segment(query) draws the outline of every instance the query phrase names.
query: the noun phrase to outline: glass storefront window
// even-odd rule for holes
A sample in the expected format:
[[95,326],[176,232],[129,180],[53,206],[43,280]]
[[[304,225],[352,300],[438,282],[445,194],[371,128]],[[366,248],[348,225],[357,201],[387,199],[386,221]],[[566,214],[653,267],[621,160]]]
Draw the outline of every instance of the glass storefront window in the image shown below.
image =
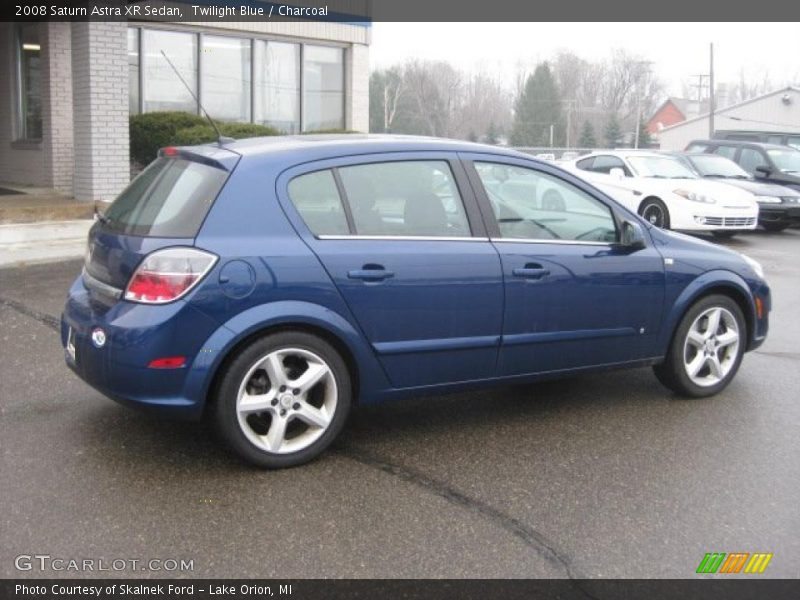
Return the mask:
[[202,35],[201,79],[201,103],[208,113],[215,119],[247,122],[251,121],[251,40],[232,37]]
[[42,136],[41,69],[41,49],[39,39],[39,28],[38,24],[21,25],[18,30],[18,83],[19,87],[18,106],[18,138],[25,140],[41,140]]
[[254,119],[256,123],[272,126],[285,133],[293,134],[299,132],[300,126],[300,48],[298,44],[256,40],[255,44],[255,112]]
[[[198,113],[198,105],[192,94],[200,95],[200,101],[213,118],[241,122],[253,122],[271,126],[286,134],[333,129],[343,129],[345,125],[344,48],[210,34],[131,27],[128,32],[129,112],[178,111]],[[163,50],[193,93],[188,90],[162,54]]]
[[161,111],[178,111],[197,112],[197,105],[191,94],[180,80],[162,54],[162,49],[191,89],[197,91],[197,35],[192,33],[151,30],[144,29],[143,34],[144,71],[143,84],[143,104],[144,112]]
[[303,60],[303,131],[309,131],[344,128],[344,53],[342,48],[305,45]]

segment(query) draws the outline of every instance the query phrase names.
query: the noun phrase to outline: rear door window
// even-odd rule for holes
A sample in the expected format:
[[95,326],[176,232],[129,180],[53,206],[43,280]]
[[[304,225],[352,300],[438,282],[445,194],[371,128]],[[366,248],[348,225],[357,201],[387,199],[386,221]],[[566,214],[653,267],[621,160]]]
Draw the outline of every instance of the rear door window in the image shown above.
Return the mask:
[[179,158],[161,157],[149,165],[120,195],[104,212],[103,229],[130,235],[153,237],[191,238],[196,236],[205,217],[227,179],[228,171],[207,164]]
[[402,236],[469,237],[471,233],[465,209],[454,178],[447,161],[433,160],[429,161],[399,161],[342,167],[338,170],[352,215],[356,235]]

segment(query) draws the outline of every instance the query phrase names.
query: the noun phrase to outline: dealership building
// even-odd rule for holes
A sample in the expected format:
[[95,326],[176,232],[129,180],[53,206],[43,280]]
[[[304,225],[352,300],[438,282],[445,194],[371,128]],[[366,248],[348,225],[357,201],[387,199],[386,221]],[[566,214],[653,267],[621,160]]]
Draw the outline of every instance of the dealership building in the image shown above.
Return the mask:
[[200,23],[92,21],[74,22],[0,23],[0,182],[51,188],[85,201],[111,201],[130,180],[129,115],[142,112],[179,110],[199,113],[198,105],[164,57],[165,53],[214,119],[267,124],[287,133],[334,129],[368,131],[368,56],[371,28],[363,22],[337,22],[313,20],[231,22],[219,19]]

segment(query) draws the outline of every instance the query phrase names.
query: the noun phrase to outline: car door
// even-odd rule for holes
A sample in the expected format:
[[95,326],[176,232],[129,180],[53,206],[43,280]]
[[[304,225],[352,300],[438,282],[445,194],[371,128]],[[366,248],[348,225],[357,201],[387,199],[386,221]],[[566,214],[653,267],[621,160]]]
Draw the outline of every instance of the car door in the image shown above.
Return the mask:
[[[618,244],[619,219],[616,213],[625,214],[621,208],[580,180],[545,165],[491,155],[463,154],[463,158],[482,209],[490,237],[501,256],[505,291],[505,313],[498,371],[503,376],[550,372],[633,361],[651,356],[661,320],[664,288],[664,270],[662,257],[649,241],[644,248],[632,249]],[[556,210],[543,205],[543,197],[558,194],[562,200]]]
[[461,165],[452,154],[424,152],[352,157],[306,165],[283,174],[278,182],[279,193],[291,219],[331,277],[396,388],[404,388],[488,378],[495,374],[503,310],[502,273],[498,254],[486,235],[475,200]]

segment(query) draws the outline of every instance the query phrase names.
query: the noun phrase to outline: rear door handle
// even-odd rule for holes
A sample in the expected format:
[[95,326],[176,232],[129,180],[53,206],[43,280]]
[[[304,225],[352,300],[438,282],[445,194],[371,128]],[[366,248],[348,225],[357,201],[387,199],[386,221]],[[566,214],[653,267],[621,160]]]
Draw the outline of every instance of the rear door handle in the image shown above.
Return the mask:
[[385,268],[379,265],[364,265],[363,269],[352,270],[348,271],[347,275],[349,279],[358,279],[370,282],[382,281],[394,277],[394,273],[390,271],[385,270]]
[[540,279],[549,275],[550,271],[537,263],[529,263],[521,268],[516,268],[512,270],[513,276],[529,279]]

